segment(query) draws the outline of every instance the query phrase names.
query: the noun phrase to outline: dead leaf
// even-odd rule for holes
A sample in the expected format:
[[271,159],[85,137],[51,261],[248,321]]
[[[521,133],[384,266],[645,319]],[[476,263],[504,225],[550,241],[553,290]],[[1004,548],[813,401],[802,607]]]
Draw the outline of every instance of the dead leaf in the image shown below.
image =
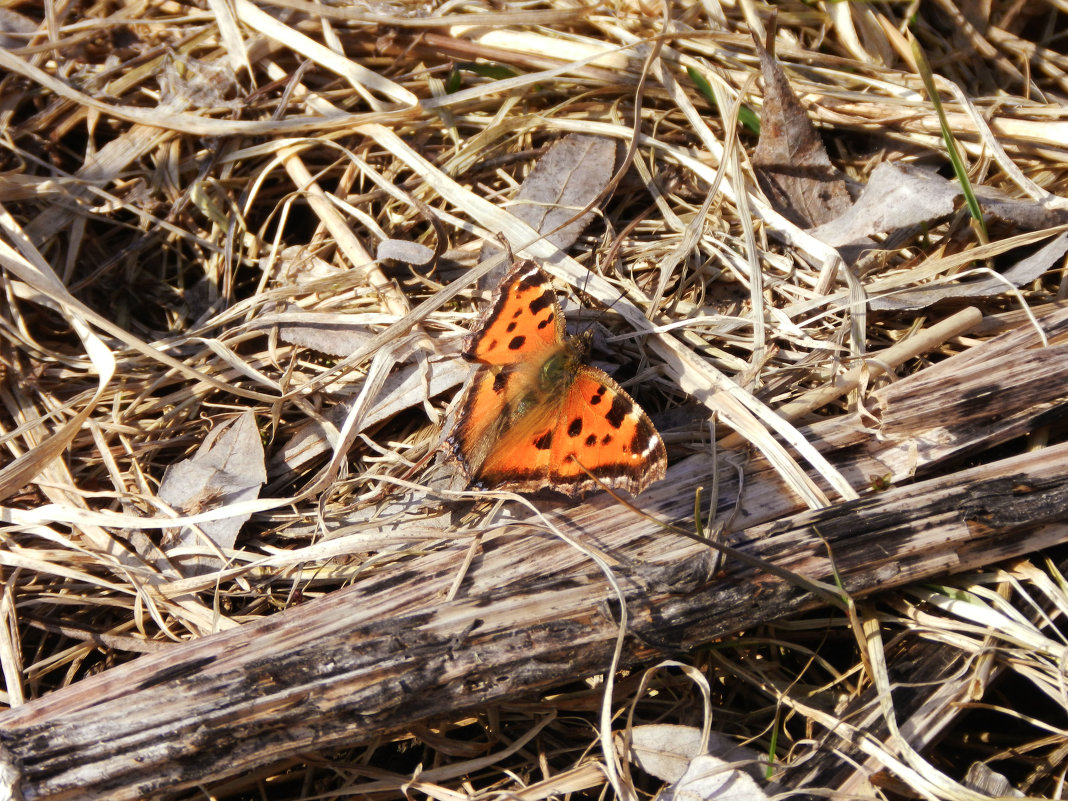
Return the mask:
[[28,17],[6,8],[0,8],[0,47],[11,49],[19,48],[25,46],[29,41],[34,32],[38,29],[38,23]]
[[709,755],[702,755],[694,758],[681,778],[674,784],[664,789],[658,796],[659,801],[704,801],[708,799],[717,799],[717,801],[767,801],[768,797],[760,786],[750,776],[732,767],[730,763]]
[[1044,205],[1029,198],[1019,199],[1004,196],[994,189],[987,187],[974,187],[982,209],[985,214],[1013,224],[1025,230],[1038,230],[1055,226],[1068,222],[1068,209]]
[[869,236],[931,222],[954,213],[956,200],[961,196],[961,188],[930,170],[898,162],[884,162],[877,165],[871,174],[869,182],[853,205],[838,217],[813,229],[811,233],[826,244],[836,247],[857,243],[879,247]]
[[[570,224],[555,230],[596,199],[606,188],[615,168],[617,147],[614,140],[590,135],[570,134],[551,147],[541,158],[524,181],[517,195],[508,208],[511,213],[528,224],[561,250],[565,250],[572,245],[593,218],[592,210]],[[499,271],[488,274],[479,285],[484,287],[495,286],[510,265],[502,265]],[[493,246],[487,243],[480,255],[480,262],[493,255]]]
[[264,315],[253,322],[256,328],[266,327],[277,328],[279,340],[288,344],[294,344],[334,356],[347,357],[364,346],[379,333],[372,325],[353,322],[350,315],[309,312],[293,304],[288,304],[285,311]]
[[987,797],[1026,797],[1026,795],[1015,787],[1011,783],[1004,775],[994,771],[986,764],[979,762],[972,762],[962,782],[963,786],[971,790],[976,791]]
[[774,209],[804,229],[827,222],[844,213],[852,203],[846,178],[831,162],[819,136],[793,92],[781,67],[754,36],[765,85],[765,93],[759,140],[752,159],[758,183]]
[[391,261],[420,266],[431,263],[435,255],[433,249],[419,243],[404,240],[392,239],[385,239],[378,244],[375,257],[380,261]]
[[277,254],[262,257],[259,261],[259,268],[270,275],[272,279],[283,285],[298,285],[326,278],[341,276],[346,271],[318,257],[310,248],[303,246],[289,246]]
[[704,754],[713,753],[737,763],[746,763],[746,770],[751,771],[754,778],[761,778],[760,753],[739,745],[734,741],[715,732],[710,732],[707,750],[703,747],[701,730],[696,727],[666,724],[637,725],[631,730],[630,757],[642,770],[667,782],[677,782],[684,776],[693,759]]
[[[192,457],[168,467],[158,493],[160,498],[181,514],[194,514],[256,498],[262,485],[266,482],[264,451],[254,414],[248,410],[229,422],[212,430]],[[210,571],[222,566],[218,557],[199,556],[174,557],[174,551],[183,548],[205,549],[203,538],[192,529],[185,527],[173,533],[165,533],[161,547],[173,563],[178,562],[188,569],[182,572],[188,575]],[[200,524],[199,529],[220,549],[232,549],[241,526],[250,518],[249,513]]]
[[[861,246],[867,248],[881,248],[870,237],[876,234],[887,234],[920,225],[931,225],[955,212],[962,196],[960,186],[929,169],[900,162],[884,162],[876,166],[855,204],[840,216],[811,230],[814,236],[833,247]],[[1003,196],[983,187],[976,187],[976,192],[985,213],[1030,231],[1058,225],[1068,220],[1068,213],[1061,209],[1048,208],[1030,199],[1020,200]]]
[[593,218],[593,211],[589,211],[577,220],[562,228],[556,229],[592,202],[606,187],[614,169],[616,157],[616,144],[614,140],[596,136],[571,134],[556,143],[540,160],[524,181],[517,196],[509,208],[512,214],[526,222],[539,233],[547,234],[547,239],[563,251],[571,246]]
[[[696,801],[713,798],[723,801],[764,801],[766,794],[758,782],[763,783],[761,754],[715,732],[710,732],[708,744],[703,743],[701,731],[695,727],[665,724],[651,724],[632,728],[630,757],[642,770],[670,784],[657,798],[681,801]],[[617,736],[617,746],[622,738]]]

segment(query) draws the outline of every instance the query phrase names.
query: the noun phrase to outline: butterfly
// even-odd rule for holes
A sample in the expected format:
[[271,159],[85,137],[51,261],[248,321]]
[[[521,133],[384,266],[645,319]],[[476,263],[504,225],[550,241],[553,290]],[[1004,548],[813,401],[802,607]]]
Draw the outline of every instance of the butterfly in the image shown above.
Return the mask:
[[666,453],[663,441],[645,412],[609,375],[584,362],[590,335],[565,338],[565,321],[548,277],[532,260],[516,260],[481,319],[464,343],[462,357],[480,364],[460,404],[455,423],[444,443],[447,458],[458,465],[472,488],[503,489],[531,493],[549,489],[575,498],[604,485],[622,488],[635,495],[666,474]]

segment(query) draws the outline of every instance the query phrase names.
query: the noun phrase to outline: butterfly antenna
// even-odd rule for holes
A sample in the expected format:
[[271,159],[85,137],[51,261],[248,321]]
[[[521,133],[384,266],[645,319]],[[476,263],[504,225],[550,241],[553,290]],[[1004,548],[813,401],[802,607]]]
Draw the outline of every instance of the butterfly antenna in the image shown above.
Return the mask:
[[[615,300],[610,304],[604,307],[600,314],[595,320],[590,322],[583,330],[579,332],[579,337],[588,331],[592,330],[593,326],[597,319],[603,318],[607,311],[611,310],[620,300],[624,298],[626,294],[625,290],[620,290]],[[585,294],[585,285],[581,291]],[[588,273],[587,275],[587,282],[588,280]]]
[[505,264],[512,264],[516,261],[509,241],[502,232],[498,232],[495,237],[504,249],[506,254],[506,259]]

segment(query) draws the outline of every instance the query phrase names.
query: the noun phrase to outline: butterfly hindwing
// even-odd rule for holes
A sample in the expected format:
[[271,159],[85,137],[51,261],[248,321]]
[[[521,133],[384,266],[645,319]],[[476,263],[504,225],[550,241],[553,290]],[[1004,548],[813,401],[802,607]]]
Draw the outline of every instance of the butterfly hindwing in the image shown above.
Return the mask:
[[487,451],[478,469],[471,477],[472,486],[484,489],[498,488],[526,492],[534,492],[551,487],[553,451],[551,447],[559,417],[558,405],[549,403],[534,406],[511,424],[509,412],[505,411],[498,437]]
[[567,494],[580,494],[600,486],[591,475],[610,487],[621,487],[636,495],[649,483],[663,478],[666,470],[666,452],[662,440],[646,414],[616,382],[601,370],[583,365],[572,383],[560,410],[553,446],[553,484],[558,490],[567,485],[574,488]]
[[502,441],[511,427],[510,420],[516,415],[512,408],[518,395],[517,381],[521,381],[521,374],[513,370],[494,368],[483,366],[478,369],[460,405],[460,413],[446,444],[450,449],[453,460],[459,463],[472,484],[484,473],[487,460],[494,454],[503,452]]
[[[548,487],[575,497],[600,487],[598,480],[607,486],[624,488],[635,495],[650,482],[663,478],[666,467],[666,453],[663,443],[647,415],[614,380],[598,369],[582,365],[570,379],[565,389],[549,401],[533,409],[514,425],[505,426],[486,455],[475,477],[475,484],[482,488],[498,487],[530,493]],[[490,384],[488,380],[481,384],[483,394]],[[487,440],[471,438],[473,444]]]

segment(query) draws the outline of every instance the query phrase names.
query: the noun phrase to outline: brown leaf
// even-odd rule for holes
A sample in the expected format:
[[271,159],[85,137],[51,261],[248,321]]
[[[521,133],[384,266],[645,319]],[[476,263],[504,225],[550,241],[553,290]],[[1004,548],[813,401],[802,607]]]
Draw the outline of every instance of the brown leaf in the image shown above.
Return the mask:
[[[194,514],[225,505],[257,498],[266,475],[263,445],[253,412],[247,410],[232,421],[213,430],[190,459],[171,465],[166,471],[158,492],[159,497],[177,511],[187,514]],[[232,548],[241,527],[251,515],[242,514],[199,524],[199,530],[221,549]],[[205,547],[199,535],[190,528],[181,528],[175,536],[165,536],[161,547],[168,554],[179,547]],[[217,557],[191,556],[180,560],[190,574],[210,571],[221,566]]]
[[541,159],[524,181],[510,209],[511,213],[523,220],[562,250],[571,246],[592,219],[594,213],[590,211],[577,220],[558,230],[554,230],[574,216],[597,197],[606,187],[614,169],[616,156],[616,144],[614,140],[596,136],[571,134],[556,143]]
[[785,75],[773,57],[754,37],[765,84],[765,95],[761,124],[761,134],[752,158],[758,182],[774,209],[799,226],[806,228],[829,221],[846,211],[852,201],[845,176],[832,165],[821,140],[800,103],[792,92]]
[[[524,181],[516,197],[509,207],[511,213],[528,224],[561,250],[566,250],[574,243],[593,217],[592,210],[564,227],[557,229],[597,198],[606,188],[615,168],[617,146],[614,140],[593,135],[570,134],[551,147],[541,158]],[[499,273],[490,273],[480,284],[484,286],[495,286],[509,266],[502,264]],[[493,252],[484,246],[479,260],[487,259]]]

